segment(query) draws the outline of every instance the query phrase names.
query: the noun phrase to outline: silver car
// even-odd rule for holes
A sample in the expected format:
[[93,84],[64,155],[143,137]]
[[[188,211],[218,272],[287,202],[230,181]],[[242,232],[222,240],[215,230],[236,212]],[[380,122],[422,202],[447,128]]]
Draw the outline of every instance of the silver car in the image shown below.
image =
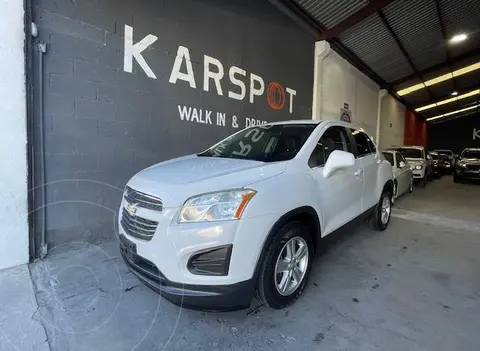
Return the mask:
[[389,161],[392,166],[393,175],[394,179],[394,195],[392,198],[392,203],[397,198],[407,192],[413,192],[413,183],[414,179],[413,175],[413,171],[411,167],[400,152],[393,150],[384,150],[383,154],[386,160]]

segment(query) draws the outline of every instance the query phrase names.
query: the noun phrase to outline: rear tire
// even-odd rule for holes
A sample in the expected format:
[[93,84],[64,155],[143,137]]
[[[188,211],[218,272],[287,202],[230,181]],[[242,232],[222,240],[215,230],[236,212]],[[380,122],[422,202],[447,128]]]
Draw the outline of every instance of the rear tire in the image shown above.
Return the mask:
[[[312,265],[314,248],[311,231],[304,223],[297,221],[293,221],[288,223],[278,230],[263,260],[257,284],[256,293],[259,300],[274,309],[282,309],[294,303],[301,295],[305,288]],[[289,252],[295,253],[289,256]],[[281,283],[286,281],[286,285]],[[306,252],[301,249],[303,244],[303,248]]]
[[370,227],[375,230],[380,231],[384,231],[388,226],[390,220],[392,203],[391,200],[392,196],[389,190],[384,189],[381,196],[379,201],[369,222]]

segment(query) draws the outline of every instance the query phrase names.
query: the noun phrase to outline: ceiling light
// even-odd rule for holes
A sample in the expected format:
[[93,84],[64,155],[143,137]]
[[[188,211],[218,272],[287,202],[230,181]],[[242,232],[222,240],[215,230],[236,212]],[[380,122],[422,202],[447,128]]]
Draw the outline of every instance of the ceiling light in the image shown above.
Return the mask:
[[421,83],[419,83],[401,90],[397,91],[398,96],[403,96],[415,91],[419,90],[432,85],[454,78],[476,70],[480,69],[480,62],[461,68],[449,73],[441,75]]
[[453,96],[457,96],[458,94],[458,92],[456,91],[454,91],[450,94]]
[[464,33],[461,33],[454,36],[450,39],[450,43],[455,44],[455,43],[459,43],[465,41],[468,37],[468,35]]
[[[470,97],[475,95],[479,95],[480,93],[480,89],[477,89],[464,94],[463,94],[434,103],[420,107],[415,109],[416,112],[418,112],[433,108],[442,105],[456,101]],[[457,94],[459,93],[455,92],[453,92]]]
[[480,103],[476,105],[472,106],[461,109],[455,111],[449,112],[444,114],[429,118],[427,118],[427,121],[430,121],[446,117],[452,115],[467,111],[480,107]]

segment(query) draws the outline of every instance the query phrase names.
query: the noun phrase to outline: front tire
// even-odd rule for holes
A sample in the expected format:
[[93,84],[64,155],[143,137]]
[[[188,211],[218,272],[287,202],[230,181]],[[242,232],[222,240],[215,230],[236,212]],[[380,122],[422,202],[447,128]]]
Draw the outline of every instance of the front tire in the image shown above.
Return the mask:
[[369,222],[371,228],[378,231],[384,231],[388,226],[390,220],[392,203],[391,200],[392,195],[390,193],[386,188],[382,193],[379,201]]
[[414,184],[413,177],[410,182],[408,192],[411,193],[413,192],[414,186]]
[[421,178],[420,186],[421,188],[425,188],[427,184],[427,177],[426,173],[422,179]]
[[396,181],[395,180],[394,185],[393,194],[391,198],[391,204],[393,205],[395,202],[398,195],[398,185]]
[[314,248],[311,232],[306,225],[298,221],[293,221],[288,223],[278,230],[262,263],[261,269],[257,285],[257,297],[265,304],[275,309],[279,309],[284,308],[294,303],[301,295],[305,288],[312,265]]
[[456,174],[458,173],[454,173],[453,178],[453,179],[455,183],[459,183],[461,182],[461,178]]

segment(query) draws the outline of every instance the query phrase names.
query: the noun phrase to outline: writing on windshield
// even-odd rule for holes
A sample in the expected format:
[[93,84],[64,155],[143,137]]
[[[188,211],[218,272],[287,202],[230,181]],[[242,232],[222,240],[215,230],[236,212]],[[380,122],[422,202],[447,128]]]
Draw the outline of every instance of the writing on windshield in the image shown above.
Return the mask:
[[197,156],[247,159],[265,162],[285,161],[294,158],[302,147],[317,125],[315,124],[299,124],[269,125],[267,124],[246,129],[227,138]]

